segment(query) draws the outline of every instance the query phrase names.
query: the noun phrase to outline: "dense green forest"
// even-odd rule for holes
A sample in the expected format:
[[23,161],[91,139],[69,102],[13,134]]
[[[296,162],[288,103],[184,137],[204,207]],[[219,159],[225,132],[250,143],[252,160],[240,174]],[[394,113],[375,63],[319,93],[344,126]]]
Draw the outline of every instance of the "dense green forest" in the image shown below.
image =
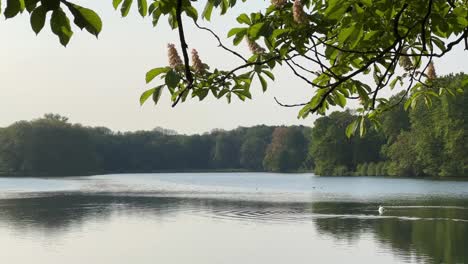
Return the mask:
[[[179,135],[174,131],[158,128],[151,131],[115,132],[103,127],[89,127],[69,123],[68,119],[59,115],[47,114],[42,118],[31,121],[20,121],[0,130],[0,175],[13,176],[52,176],[85,175],[101,173],[174,171],[231,171],[235,170],[284,172],[313,171],[319,175],[379,175],[421,177],[429,176],[442,177],[466,177],[468,164],[468,142],[467,137],[468,93],[453,94],[445,93],[439,97],[431,99],[432,108],[421,102],[408,111],[404,110],[404,105],[396,103],[406,96],[403,92],[388,99],[397,105],[380,116],[378,130],[369,129],[364,137],[346,137],[345,128],[358,117],[352,110],[337,112],[317,119],[313,128],[298,126],[257,126],[248,128],[242,127],[229,131],[217,130],[200,135]],[[466,74],[457,74],[437,79],[435,87],[458,87],[460,91],[466,89]]]
[[468,177],[468,142],[467,138],[468,94],[463,92],[468,86],[465,74],[456,74],[437,79],[434,88],[426,87],[440,93],[437,89],[444,89],[448,87],[456,87],[459,93],[455,94],[445,93],[439,97],[420,99],[411,110],[406,111],[403,104],[395,104],[405,95],[403,92],[390,98],[390,102],[397,105],[392,109],[382,114],[379,119],[380,126],[378,130],[369,130],[364,138],[355,137],[348,139],[342,131],[356,118],[351,111],[335,112],[326,117],[319,118],[315,123],[312,133],[312,139],[309,151],[315,162],[314,172],[318,175],[374,175],[436,177]]
[[66,118],[59,115],[48,114],[41,118],[29,122],[21,121],[0,130],[0,174],[5,175],[83,175],[99,173],[129,172],[180,171],[206,170],[295,171],[303,169],[310,135],[310,128],[302,127],[277,127],[259,126],[248,128],[241,127],[231,131],[216,130],[202,135],[179,135],[172,131],[158,128],[151,131],[144,131],[117,133],[103,127],[86,127],[79,124],[70,124]]

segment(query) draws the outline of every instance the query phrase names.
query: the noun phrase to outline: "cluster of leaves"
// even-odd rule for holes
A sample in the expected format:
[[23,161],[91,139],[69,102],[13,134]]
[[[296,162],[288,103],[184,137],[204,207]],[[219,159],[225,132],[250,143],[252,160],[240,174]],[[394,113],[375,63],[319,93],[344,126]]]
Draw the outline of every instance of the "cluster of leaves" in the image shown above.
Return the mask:
[[[268,87],[268,80],[274,81],[273,69],[279,66],[287,68],[307,85],[314,88],[303,103],[282,106],[301,106],[298,116],[303,119],[311,113],[325,114],[332,106],[345,107],[350,100],[359,100],[360,119],[349,125],[348,134],[354,134],[359,129],[361,135],[365,134],[365,118],[375,122],[379,114],[393,107],[388,100],[379,96],[379,92],[386,87],[393,89],[400,87],[413,96],[403,98],[407,107],[414,106],[420,98],[431,105],[431,98],[441,94],[423,88],[431,85],[426,70],[433,57],[442,57],[453,49],[455,45],[464,44],[468,50],[468,3],[464,0],[417,0],[411,1],[371,0],[287,0],[278,5],[276,0],[263,10],[249,14],[240,14],[237,18],[238,26],[231,29],[227,35],[237,47],[245,38],[252,52],[251,56],[245,57],[222,44],[221,39],[211,30],[198,25],[199,17],[210,22],[214,9],[219,9],[222,16],[241,1],[233,0],[208,0],[200,13],[190,0],[136,0],[139,15],[152,17],[153,26],[157,26],[162,16],[166,16],[171,27],[178,30],[184,61],[183,67],[177,68],[159,67],[148,71],[146,79],[148,83],[160,75],[164,82],[144,92],[140,100],[143,104],[150,96],[156,104],[163,90],[169,89],[173,106],[191,96],[204,100],[210,93],[216,98],[226,97],[229,103],[233,94],[241,100],[251,98],[251,89],[257,79],[264,92]],[[64,46],[68,43],[73,33],[68,16],[62,8],[67,7],[75,25],[97,36],[102,28],[101,20],[93,11],[64,0],[8,0],[4,14],[8,19],[25,10],[31,13],[31,24],[36,34],[44,27],[47,12],[53,12],[50,21],[53,33],[57,35]],[[191,67],[187,52],[187,42],[183,28],[182,15],[189,16],[199,28],[211,32],[224,50],[240,60],[242,64],[230,70],[206,67],[201,71]],[[119,9],[123,17],[128,16],[134,0],[113,0],[114,9]],[[362,82],[364,75],[372,76],[375,84]],[[297,12],[305,19],[297,20]]]
[[[216,69],[212,72],[205,71],[203,74],[197,74],[197,78],[192,83],[192,88],[191,97],[197,97],[201,100],[205,99],[210,92],[214,97],[219,98],[226,97],[229,103],[233,95],[237,96],[240,100],[251,99],[250,89],[254,76],[258,77],[265,92],[267,86],[267,82],[264,76],[274,80],[274,75],[263,66],[258,66],[255,70],[236,76],[231,80],[227,79],[229,72]],[[184,81],[185,76],[182,69],[173,69],[169,67],[162,67],[152,69],[146,73],[146,82],[148,83],[159,76],[165,83],[145,91],[140,98],[141,105],[151,96],[155,104],[158,103],[159,99],[164,88],[168,88],[172,101],[176,101],[180,96],[183,102],[186,100],[189,94]]]
[[[425,72],[433,57],[441,57],[468,37],[468,4],[464,1],[427,1],[423,0],[410,2],[381,0],[377,1],[365,1],[343,0],[324,1],[302,0],[302,4],[308,20],[305,24],[294,21],[293,2],[288,0],[284,6],[278,7],[273,4],[263,11],[249,14],[242,14],[237,17],[237,22],[243,26],[232,28],[227,36],[233,38],[233,44],[238,45],[245,39],[261,48],[257,48],[249,58],[244,58],[237,53],[226,48],[227,51],[243,60],[243,64],[231,70],[214,69],[197,75],[192,68],[191,72],[195,77],[193,82],[188,82],[184,70],[174,71],[179,83],[168,83],[167,77],[165,84],[171,92],[173,102],[187,99],[190,89],[192,96],[202,100],[211,92],[215,98],[226,97],[229,103],[233,93],[243,100],[251,97],[250,89],[254,80],[258,79],[264,92],[268,87],[267,78],[274,81],[273,69],[279,65],[288,67],[309,86],[316,88],[307,102],[293,105],[302,107],[298,117],[305,118],[311,113],[325,114],[332,106],[345,107],[349,100],[359,100],[361,107],[357,110],[361,117],[348,126],[347,134],[351,135],[358,131],[363,136],[366,132],[366,120],[371,120],[374,125],[378,126],[378,115],[394,107],[387,99],[378,96],[379,91],[386,87],[393,89],[399,85],[411,96],[402,98],[406,106],[415,106],[418,99],[423,99],[426,104],[431,105],[431,97],[438,96],[445,92],[458,92],[442,88],[440,94],[423,88],[432,85]],[[208,1],[202,17],[209,20],[213,7],[220,6],[222,15],[232,5],[232,1]],[[362,82],[362,75],[369,75],[373,77],[375,84]],[[308,61],[306,65],[298,62]],[[450,43],[449,39],[457,39]],[[159,94],[152,98],[159,98]],[[402,70],[398,69],[399,63]]]
[[[7,0],[7,4],[4,13],[6,19],[12,18],[25,11],[25,10],[30,13],[30,23],[33,30],[37,35],[44,28],[48,13],[51,12],[50,21],[50,26],[53,33],[58,36],[60,43],[65,46],[68,44],[73,33],[69,17],[70,14],[73,18],[73,22],[78,28],[86,30],[97,37],[102,29],[102,22],[99,16],[92,10],[78,5],[65,0]],[[67,8],[69,12],[68,16],[63,8]],[[0,12],[1,10],[1,1],[0,3]]]
[[[467,92],[457,96],[447,93],[438,96],[433,100],[430,108],[423,104],[416,104],[410,112],[406,111],[404,104],[397,104],[406,93],[402,92],[390,98],[389,102],[398,106],[381,114],[378,118],[381,130],[370,129],[367,136],[363,138],[356,137],[346,138],[342,131],[356,118],[356,114],[349,112],[334,112],[328,116],[317,119],[314,126],[310,151],[315,161],[315,173],[322,175],[356,175],[371,176],[376,175],[405,176],[466,177],[468,173],[468,161],[465,154],[468,150],[466,114],[468,96]],[[447,87],[457,90],[466,91],[468,84],[466,73],[447,76],[433,80],[433,87],[425,87],[429,94],[443,87]],[[421,90],[414,93],[419,95]],[[406,97],[414,96],[411,94]]]

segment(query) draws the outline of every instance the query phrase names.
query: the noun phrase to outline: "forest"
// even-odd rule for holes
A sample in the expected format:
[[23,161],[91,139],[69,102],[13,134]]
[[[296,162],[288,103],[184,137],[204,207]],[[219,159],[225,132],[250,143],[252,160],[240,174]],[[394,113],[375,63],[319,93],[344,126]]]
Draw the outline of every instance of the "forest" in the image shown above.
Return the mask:
[[468,86],[465,74],[455,74],[436,79],[437,85],[426,87],[440,94],[443,87],[456,88],[457,93],[446,92],[436,97],[424,97],[424,101],[414,105],[409,109],[400,102],[401,98],[413,95],[402,92],[388,99],[387,105],[396,105],[379,116],[374,129],[369,128],[364,137],[354,136],[347,138],[345,130],[359,116],[354,110],[337,111],[317,119],[313,127],[295,126],[268,126],[240,127],[230,131],[216,130],[200,135],[180,135],[175,131],[159,128],[150,131],[114,132],[104,127],[91,127],[69,123],[68,118],[55,114],[47,114],[41,118],[30,121],[20,121],[0,130],[0,176],[73,176],[112,173],[134,173],[172,171],[233,171],[312,172],[318,175],[334,176],[339,175],[391,176],[406,177],[466,177],[468,164],[468,143],[466,139],[468,108],[468,94],[463,92]]

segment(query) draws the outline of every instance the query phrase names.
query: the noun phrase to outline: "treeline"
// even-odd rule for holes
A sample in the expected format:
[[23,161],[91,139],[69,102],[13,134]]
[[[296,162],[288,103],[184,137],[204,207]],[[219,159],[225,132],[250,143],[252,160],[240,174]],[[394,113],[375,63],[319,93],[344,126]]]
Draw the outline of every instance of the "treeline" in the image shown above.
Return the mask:
[[79,124],[70,124],[66,118],[59,115],[47,114],[42,118],[31,121],[20,121],[0,130],[0,175],[13,176],[54,176],[85,175],[102,173],[177,171],[230,171],[234,170],[257,171],[297,171],[310,167],[306,162],[308,144],[311,132],[308,127],[285,127],[257,126],[249,128],[241,127],[231,131],[216,130],[202,135],[177,135],[174,131],[158,128],[152,131],[116,133],[105,127],[86,127]]
[[[310,153],[314,158],[315,164],[314,173],[321,175],[364,175],[368,176],[379,175],[397,176],[432,177],[468,177],[468,139],[467,135],[468,99],[468,92],[462,92],[468,90],[468,76],[464,74],[458,74],[448,76],[435,80],[434,88],[423,88],[439,93],[439,89],[447,89],[442,96],[436,99],[428,99],[432,105],[429,109],[422,99],[409,111],[404,111],[404,104],[397,104],[405,94],[401,93],[389,99],[391,104],[397,105],[391,110],[383,113],[380,118],[380,126],[378,131],[370,130],[364,138],[355,137],[348,139],[345,135],[344,130],[356,117],[351,111],[335,112],[326,117],[319,118],[315,123],[312,133]],[[451,95],[449,91],[458,89],[458,93]]]
[[[257,126],[249,128],[241,127],[231,131],[216,130],[202,135],[178,135],[175,131],[159,128],[149,131],[117,133],[103,127],[86,127],[79,124],[70,124],[67,118],[58,115],[48,114],[38,120],[17,122],[6,128],[0,128],[0,175],[15,176],[52,176],[85,175],[103,173],[177,171],[268,171],[279,172],[312,171],[318,175],[363,175],[368,176],[379,175],[419,177],[429,176],[442,177],[467,177],[468,157],[467,123],[468,109],[468,92],[451,95],[447,92],[438,99],[432,99],[432,107],[428,109],[424,103],[419,103],[410,111],[404,110],[404,106],[398,103],[405,94],[401,93],[388,100],[396,106],[381,115],[379,130],[369,129],[365,137],[355,136],[347,139],[345,129],[358,116],[350,110],[338,112],[317,119],[313,128],[298,126]],[[465,91],[467,84],[467,75],[459,74],[437,79],[435,87],[450,87]]]

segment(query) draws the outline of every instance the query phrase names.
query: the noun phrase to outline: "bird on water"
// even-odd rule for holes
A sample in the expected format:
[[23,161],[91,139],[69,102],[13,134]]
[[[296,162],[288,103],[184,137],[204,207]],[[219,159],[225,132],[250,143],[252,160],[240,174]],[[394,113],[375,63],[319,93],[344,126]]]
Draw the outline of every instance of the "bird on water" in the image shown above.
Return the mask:
[[385,209],[384,208],[384,207],[380,205],[378,209],[379,214],[383,214]]

